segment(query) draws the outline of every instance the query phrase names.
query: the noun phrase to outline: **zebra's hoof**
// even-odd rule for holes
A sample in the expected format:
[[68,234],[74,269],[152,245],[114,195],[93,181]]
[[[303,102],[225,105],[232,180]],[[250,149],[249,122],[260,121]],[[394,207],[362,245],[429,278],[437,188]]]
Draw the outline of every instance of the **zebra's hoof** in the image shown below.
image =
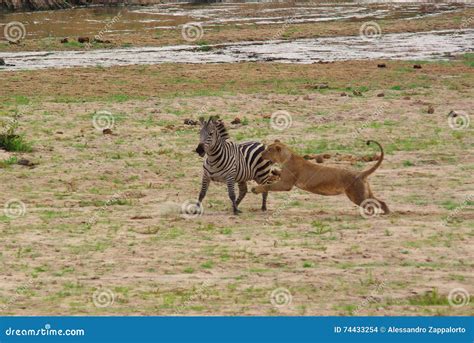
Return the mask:
[[261,211],[266,212],[267,210],[267,208],[266,207],[262,207],[261,210]]
[[238,214],[242,213],[242,211],[238,209],[234,209],[234,215],[238,215]]

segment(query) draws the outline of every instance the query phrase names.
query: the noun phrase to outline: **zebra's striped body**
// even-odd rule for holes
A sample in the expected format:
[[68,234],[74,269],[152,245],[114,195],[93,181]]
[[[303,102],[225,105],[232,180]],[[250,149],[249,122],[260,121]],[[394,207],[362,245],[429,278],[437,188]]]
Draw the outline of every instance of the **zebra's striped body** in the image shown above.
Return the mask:
[[[247,192],[247,181],[255,180],[259,184],[264,184],[269,181],[271,174],[271,162],[263,159],[261,155],[265,148],[264,144],[257,142],[236,143],[229,140],[229,137],[223,123],[219,121],[210,120],[203,124],[201,131],[201,141],[196,151],[202,155],[203,150],[207,155],[203,164],[203,174],[201,190],[199,197],[199,203],[201,203],[206,194],[210,181],[221,182],[226,182],[229,196],[232,202],[234,213],[240,212],[237,207],[244,197]],[[266,210],[266,206],[267,192],[262,195],[262,210]],[[239,191],[239,197],[235,199],[234,183],[238,183]]]

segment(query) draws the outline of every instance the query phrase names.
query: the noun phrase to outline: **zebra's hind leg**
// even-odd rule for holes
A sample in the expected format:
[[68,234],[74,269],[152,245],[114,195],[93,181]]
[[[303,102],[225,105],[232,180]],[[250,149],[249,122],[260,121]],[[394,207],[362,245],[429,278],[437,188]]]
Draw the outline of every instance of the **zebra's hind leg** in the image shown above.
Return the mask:
[[232,203],[233,209],[233,213],[236,215],[242,212],[238,209],[237,205],[234,187],[235,185],[235,181],[233,177],[229,177],[227,180],[227,184],[228,192],[229,197]]
[[239,195],[236,202],[236,205],[239,206],[240,202],[243,200],[246,195],[248,191],[247,184],[246,182],[240,182],[238,183],[239,191]]
[[268,195],[268,192],[264,192],[263,194],[262,192],[262,205],[261,210],[265,212],[266,210],[267,212],[267,208],[266,204]]

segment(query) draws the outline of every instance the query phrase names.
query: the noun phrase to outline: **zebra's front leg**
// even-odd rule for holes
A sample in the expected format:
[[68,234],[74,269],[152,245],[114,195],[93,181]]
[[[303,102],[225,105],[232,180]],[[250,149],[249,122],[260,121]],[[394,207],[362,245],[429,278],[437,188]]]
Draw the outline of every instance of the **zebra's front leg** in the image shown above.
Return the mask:
[[209,176],[205,174],[203,174],[201,188],[201,190],[199,194],[198,204],[200,208],[202,206],[201,204],[206,195],[209,185],[211,180]]
[[247,184],[246,182],[240,182],[238,183],[239,191],[239,195],[236,202],[236,205],[239,206],[239,205],[246,195],[248,191]]
[[233,177],[229,177],[227,180],[227,184],[228,192],[229,197],[232,203],[233,209],[233,213],[236,215],[242,211],[238,210],[238,206],[236,201],[235,188],[234,190],[235,182],[235,181]]

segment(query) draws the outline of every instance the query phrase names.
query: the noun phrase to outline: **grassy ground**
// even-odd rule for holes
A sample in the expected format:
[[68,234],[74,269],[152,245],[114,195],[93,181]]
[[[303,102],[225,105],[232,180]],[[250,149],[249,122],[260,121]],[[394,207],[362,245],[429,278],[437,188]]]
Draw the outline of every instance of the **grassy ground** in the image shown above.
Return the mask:
[[[470,112],[474,106],[472,56],[466,55],[462,60],[442,63],[422,63],[422,69],[412,69],[413,63],[384,61],[388,68],[377,68],[379,61],[302,65],[257,64],[213,65],[168,65],[35,71],[1,73],[0,119],[20,114],[18,132],[34,149],[30,152],[2,152],[0,158],[0,206],[15,198],[26,204],[23,216],[14,217],[0,213],[0,309],[2,314],[176,315],[439,315],[473,315],[473,303],[456,308],[448,303],[448,292],[459,287],[473,294],[473,253],[474,215],[472,208],[474,158],[473,127],[453,131],[447,122],[450,110]],[[227,123],[239,116],[244,124],[229,125],[230,135],[237,141],[281,139],[301,153],[329,152],[332,156],[324,163],[363,170],[374,162],[364,163],[358,158],[376,152],[363,143],[368,138],[380,141],[388,153],[382,166],[370,179],[373,191],[392,208],[392,215],[365,219],[346,197],[323,197],[295,190],[289,193],[269,194],[269,213],[260,213],[260,197],[249,193],[241,205],[242,215],[232,216],[224,185],[212,185],[206,198],[204,215],[185,219],[180,213],[181,204],[198,196],[202,160],[193,151],[198,143],[198,127],[183,124],[184,119],[219,114]],[[277,110],[289,111],[292,127],[279,131],[271,128],[269,116]],[[112,135],[105,135],[93,126],[93,117],[110,111],[113,120]],[[281,291],[282,307],[270,298]],[[28,159],[33,166],[17,165],[19,159]],[[329,89],[317,89],[321,83],[328,83]],[[352,155],[352,166],[344,155]]]

